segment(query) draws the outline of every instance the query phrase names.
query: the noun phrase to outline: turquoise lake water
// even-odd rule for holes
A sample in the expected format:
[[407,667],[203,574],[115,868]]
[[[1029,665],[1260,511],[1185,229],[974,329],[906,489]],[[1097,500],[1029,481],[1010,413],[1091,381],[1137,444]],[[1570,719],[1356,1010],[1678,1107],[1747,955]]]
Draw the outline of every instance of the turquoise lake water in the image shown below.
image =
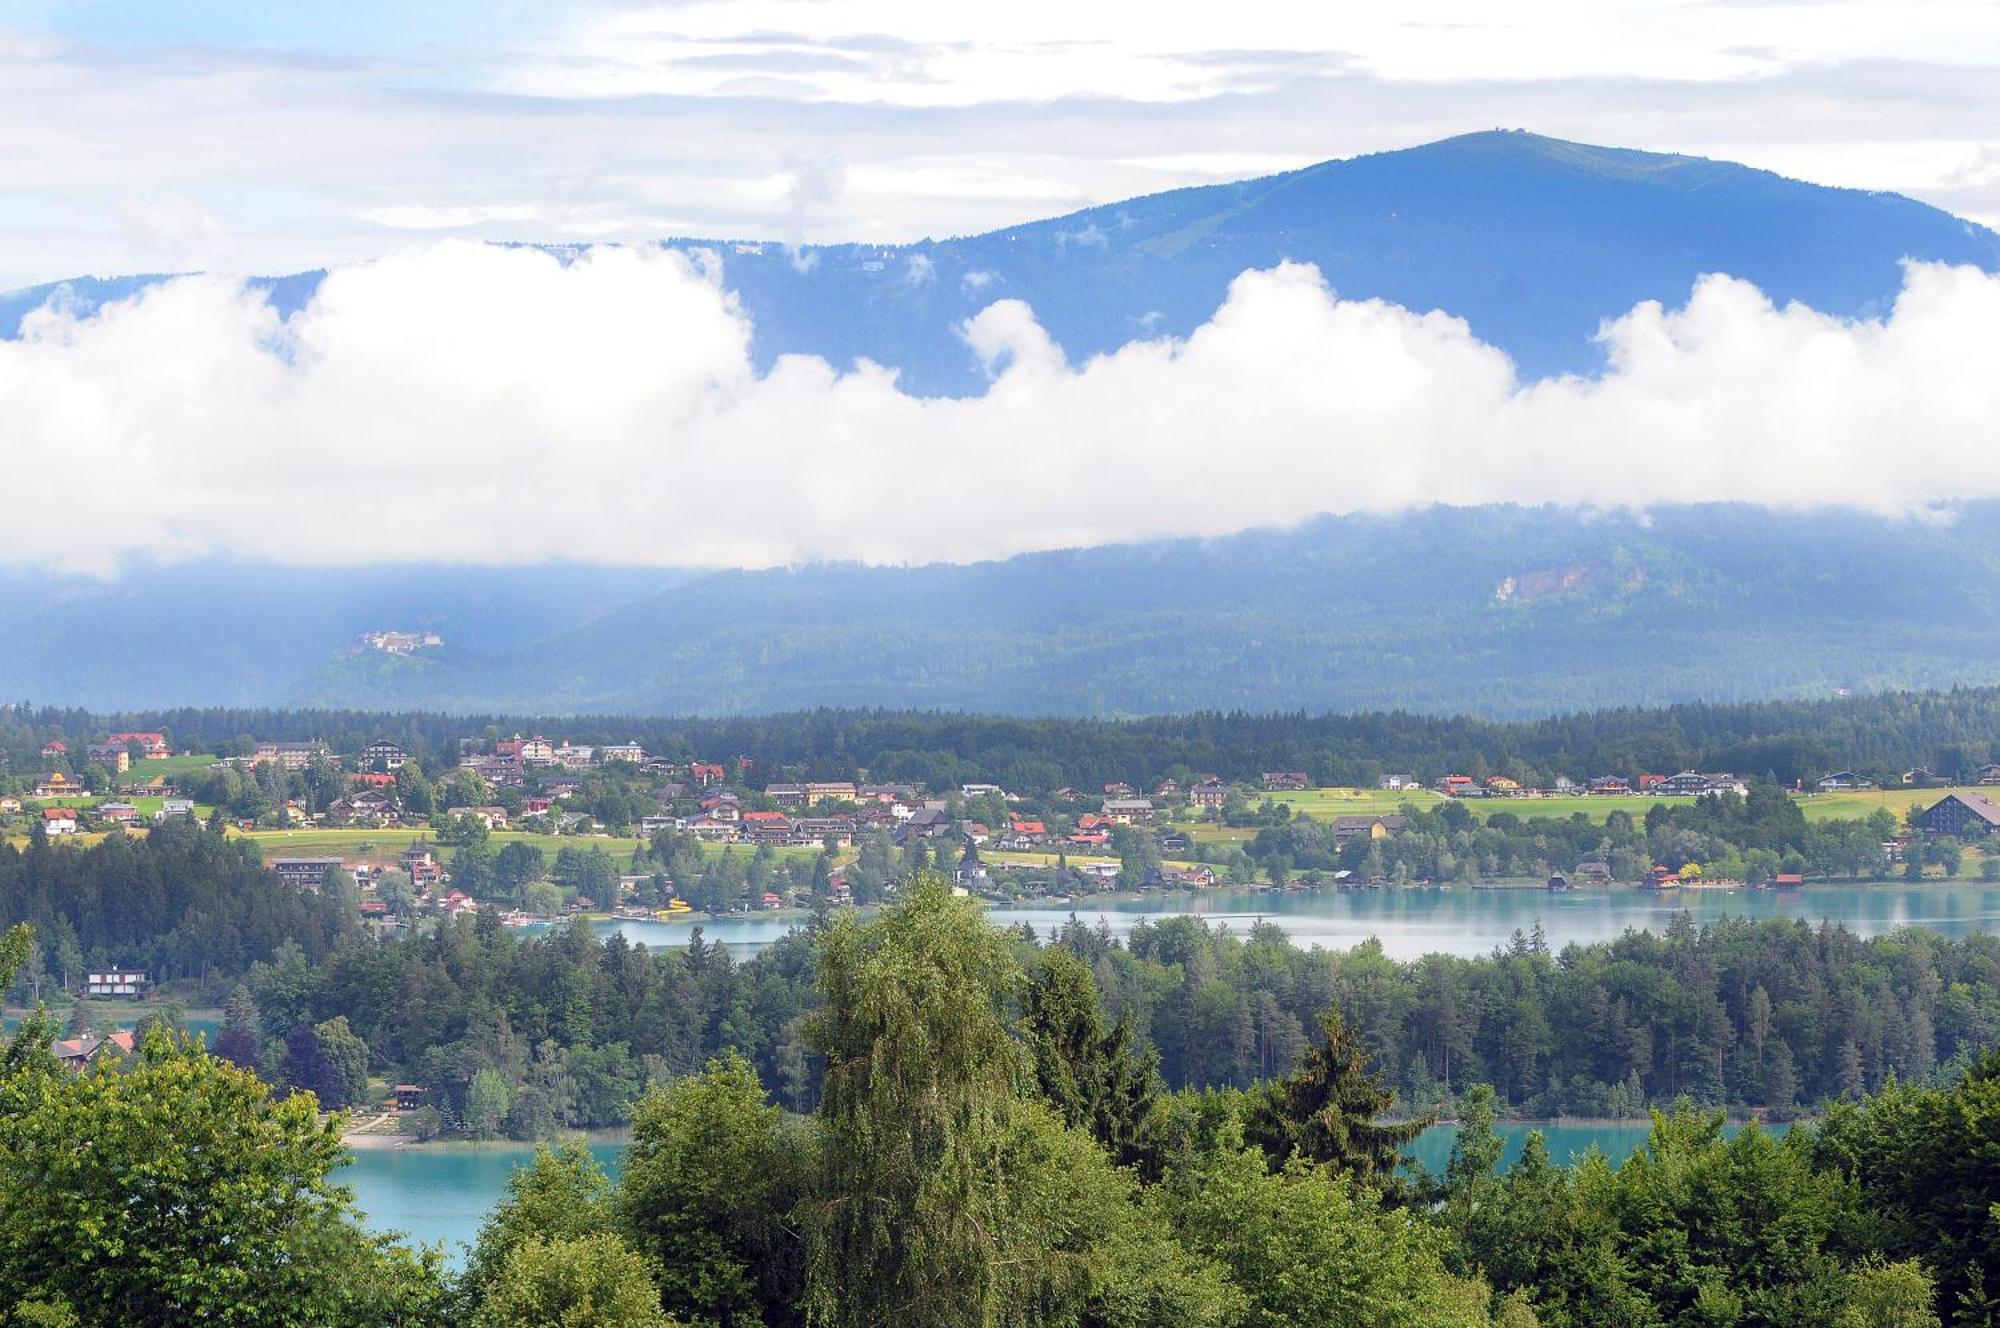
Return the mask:
[[[533,1159],[533,1149],[518,1145],[499,1144],[475,1147],[455,1146],[363,1151],[353,1154],[353,1163],[337,1172],[337,1179],[352,1188],[371,1228],[399,1231],[421,1242],[444,1242],[455,1263],[461,1254],[460,1244],[474,1241],[487,1211],[504,1197],[508,1177]],[[1650,1128],[1648,1121],[1557,1123],[1538,1125],[1504,1123],[1498,1127],[1507,1144],[1505,1166],[1515,1162],[1530,1130],[1543,1130],[1552,1161],[1570,1163],[1596,1145],[1618,1162],[1645,1144]],[[1449,1155],[1457,1127],[1443,1124],[1424,1133],[1409,1149],[1411,1156],[1431,1171],[1441,1172]],[[615,1176],[623,1150],[620,1145],[594,1144],[591,1150]]]
[[[1242,931],[1260,918],[1278,924],[1299,944],[1345,948],[1376,937],[1390,956],[1407,960],[1427,953],[1484,954],[1540,922],[1551,946],[1612,939],[1632,928],[1658,930],[1683,909],[1702,921],[1728,916],[1837,921],[1866,937],[1908,926],[1923,926],[1951,936],[2000,931],[2000,885],[1969,883],[1946,886],[1813,887],[1802,892],[1587,890],[1554,895],[1535,889],[1387,890],[1314,894],[1221,890],[1185,895],[1085,902],[1071,906],[991,910],[995,923],[1027,922],[1046,935],[1074,914],[1092,927],[1101,919],[1115,934],[1124,935],[1141,919],[1191,913]],[[507,1177],[533,1154],[515,1146],[362,1152],[341,1173],[373,1225],[451,1246],[474,1239],[485,1212],[503,1195]],[[1620,1160],[1645,1143],[1647,1122],[1545,1125],[1552,1158],[1568,1162],[1594,1145]],[[705,935],[747,955],[785,934],[792,922],[752,915],[703,921]],[[689,925],[626,922],[607,925],[648,946],[684,946],[692,930]],[[1441,1125],[1414,1143],[1412,1154],[1429,1168],[1441,1169],[1451,1147],[1452,1127]],[[1505,1126],[1511,1163],[1531,1126]],[[606,1144],[597,1151],[614,1168],[619,1149]]]

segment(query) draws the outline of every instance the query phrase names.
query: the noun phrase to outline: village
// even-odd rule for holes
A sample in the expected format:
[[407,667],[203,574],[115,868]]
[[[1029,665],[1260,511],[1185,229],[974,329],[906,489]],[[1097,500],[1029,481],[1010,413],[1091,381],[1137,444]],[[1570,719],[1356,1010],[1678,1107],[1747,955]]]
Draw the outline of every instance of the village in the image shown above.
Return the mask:
[[[875,902],[890,879],[855,888],[867,844],[886,878],[919,863],[951,874],[958,890],[998,900],[1100,892],[1204,889],[1220,885],[1298,889],[1450,884],[1449,874],[1388,865],[1413,816],[1453,805],[1480,809],[1461,824],[1509,826],[1524,816],[1590,816],[1748,793],[1753,781],[1727,772],[1604,774],[1532,785],[1505,775],[1382,776],[1373,790],[1320,788],[1306,771],[1275,770],[1232,781],[1201,772],[1139,786],[1123,781],[1023,793],[976,781],[938,790],[905,781],[771,779],[746,760],[665,760],[634,742],[583,743],[536,734],[460,740],[453,765],[432,772],[399,741],[381,736],[342,752],[318,740],[250,740],[227,754],[177,751],[163,730],[46,739],[35,774],[0,782],[0,834],[85,839],[191,819],[257,842],[271,871],[302,890],[351,880],[362,916],[377,926],[404,926],[421,917],[493,911],[504,926],[529,926],[577,913],[672,921],[705,914]],[[1551,863],[1530,881],[1559,891],[1621,880],[1653,889],[1804,885],[1804,864],[1779,862],[1762,872],[1708,870],[1700,861],[1620,863],[1595,855]],[[1910,830],[1963,841],[2000,827],[2000,805],[1968,787],[1920,807],[1912,801],[1951,782],[1920,768],[1900,780]],[[675,843],[781,865],[700,892],[675,877],[708,858],[681,856],[671,871],[664,847]],[[1292,873],[1251,858],[1270,830],[1312,822],[1325,863]],[[1867,793],[1877,782],[1838,770],[1785,793],[1806,801]],[[1910,834],[1899,824],[1878,842],[1884,866],[1901,864]],[[474,845],[515,854],[517,870],[487,876]],[[1978,768],[1980,785],[2000,785],[2000,763]]]

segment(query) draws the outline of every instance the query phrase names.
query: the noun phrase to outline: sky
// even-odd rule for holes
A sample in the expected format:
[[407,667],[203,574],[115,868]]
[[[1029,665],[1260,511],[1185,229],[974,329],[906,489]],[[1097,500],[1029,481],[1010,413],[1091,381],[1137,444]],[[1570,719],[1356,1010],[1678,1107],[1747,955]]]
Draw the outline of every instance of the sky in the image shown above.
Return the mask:
[[2000,218],[2000,2],[1920,0],[1829,4],[1806,0],[1416,0],[1396,5],[1249,0],[1204,6],[1033,0],[974,5],[894,0],[690,0],[667,4],[348,0],[340,5],[186,0],[0,0],[0,290],[81,274],[198,270],[267,275],[371,258],[414,240],[630,241],[672,235],[800,241],[889,241],[974,232],[1158,189],[1252,175],[1494,127],[1744,161],[1816,182],[1898,190],[1991,225]]
[[[10,476],[0,561],[112,576],[129,560],[227,555],[317,564],[419,560],[767,567],[827,558],[914,564],[1284,524],[1321,514],[1502,501],[1605,507],[1742,499],[1946,520],[1955,500],[2000,497],[2000,276],[1913,265],[1892,313],[1851,322],[1771,301],[1723,273],[1607,321],[1603,375],[1530,382],[1451,314],[1341,298],[1309,265],[1245,272],[1201,327],[1078,363],[1053,344],[1029,306],[1000,294],[959,330],[992,379],[981,396],[927,400],[902,391],[891,367],[792,357],[758,369],[751,321],[714,267],[672,249],[602,242],[576,259],[480,241],[631,242],[669,237],[890,241],[972,232],[1154,190],[1245,176],[1502,125],[1600,143],[1731,158],[1823,183],[1895,189],[2000,224],[2000,3],[1572,2],[1175,6],[1021,0],[978,6],[874,0],[555,4],[0,1],[0,289],[82,274],[189,273],[91,313],[55,301],[0,345],[0,460]],[[310,303],[282,322],[243,276],[329,268]]]

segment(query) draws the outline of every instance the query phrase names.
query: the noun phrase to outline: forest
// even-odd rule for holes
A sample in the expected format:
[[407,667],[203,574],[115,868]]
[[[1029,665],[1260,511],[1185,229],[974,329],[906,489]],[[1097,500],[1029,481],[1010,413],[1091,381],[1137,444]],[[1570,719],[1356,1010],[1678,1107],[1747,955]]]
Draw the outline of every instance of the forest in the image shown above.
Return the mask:
[[[254,846],[189,823],[168,823],[144,838],[115,835],[89,848],[0,845],[0,926],[28,922],[37,936],[9,993],[20,1006],[53,999],[87,967],[134,966],[226,1007],[219,1049],[278,1087],[308,1087],[340,1105],[361,1101],[370,1075],[424,1084],[438,1131],[545,1139],[566,1128],[619,1124],[648,1083],[689,1072],[724,1050],[746,1056],[775,1100],[797,1111],[812,1107],[817,1073],[802,1029],[814,1005],[817,952],[827,928],[825,855],[783,863],[823,903],[816,916],[777,944],[742,962],[695,930],[685,949],[648,951],[580,920],[538,936],[504,928],[490,910],[383,932],[361,923],[351,879],[333,872],[317,891],[286,886],[258,865]],[[1008,934],[1023,957],[1057,944],[1090,965],[1106,1017],[1123,1021],[1171,1088],[1248,1087],[1284,1072],[1302,1052],[1322,1011],[1337,1009],[1407,1104],[1449,1107],[1469,1084],[1492,1084],[1506,1114],[1630,1116],[1679,1099],[1782,1119],[1898,1081],[1928,1083],[2000,1042],[2000,939],[1909,930],[1864,941],[1839,926],[1725,920],[1701,926],[1680,914],[1663,930],[1552,953],[1534,930],[1490,956],[1389,961],[1372,942],[1344,952],[1301,948],[1266,923],[1238,933],[1193,917],[1143,921],[1125,942],[1073,922],[1055,935]],[[701,857],[684,838],[664,835],[639,857],[689,883],[691,893],[752,889],[782,873],[768,853]],[[922,866],[921,839],[908,859],[873,840],[846,870],[864,898],[889,897]],[[538,851],[514,845],[477,859],[487,889],[514,893],[544,885]],[[1785,831],[1722,799],[1663,812],[1661,836],[1680,818],[1736,818],[1741,839],[1782,849]],[[555,862],[550,880],[583,881],[612,867],[582,852]],[[343,1058],[357,1067],[343,1080],[326,1069]],[[1453,841],[1471,855],[1490,840]],[[1789,802],[1764,800],[1776,819]]]
[[[462,1270],[363,1229],[337,1177],[337,1125],[317,1124],[313,1094],[272,1095],[252,1073],[155,1024],[129,1059],[74,1074],[49,1056],[52,1022],[31,1017],[0,1057],[0,1313],[9,1324],[86,1326],[113,1322],[611,1328],[747,1325],[1135,1328],[1169,1322],[1200,1328],[1634,1328],[1990,1328],[2000,1313],[2000,1056],[1962,1056],[1930,1083],[1893,1077],[1778,1137],[1754,1125],[1727,1137],[1721,1116],[1685,1103],[1655,1116],[1650,1142],[1630,1157],[1555,1167],[1535,1136],[1517,1165],[1502,1171],[1491,1089],[1467,1086],[1451,1160],[1437,1176],[1398,1167],[1398,1149],[1428,1118],[1409,1119],[1372,1065],[1367,1033],[1332,1007],[1316,1012],[1292,1065],[1250,1086],[1174,1091],[1128,1017],[1109,1017],[1082,936],[1030,949],[929,876],[879,918],[836,920],[816,937],[801,1035],[811,1102],[774,1103],[752,1063],[728,1051],[652,1081],[631,1112],[632,1145],[615,1182],[580,1147],[542,1152],[489,1217]],[[1778,971],[1739,971],[1724,937],[1662,941],[1680,970],[1754,976],[1750,1014]],[[0,938],[0,980],[21,965],[33,937],[19,927]],[[585,1019],[591,993],[575,985],[550,1018]],[[1220,939],[1217,953],[1255,959],[1258,943]],[[1507,965],[1550,966],[1528,941]]]
[[177,749],[226,754],[249,751],[257,740],[324,740],[336,751],[359,751],[378,737],[400,742],[428,771],[448,771],[457,765],[460,740],[537,733],[594,743],[638,741],[649,754],[671,762],[729,761],[753,787],[780,780],[867,778],[916,782],[936,790],[987,781],[1027,795],[1122,780],[1137,787],[1204,774],[1251,782],[1266,770],[1301,770],[1316,784],[1371,787],[1389,773],[1430,781],[1452,772],[1479,778],[1501,773],[1537,788],[1565,776],[1720,769],[1786,786],[1845,768],[1893,785],[1913,766],[1961,781],[2000,757],[2000,687],[1979,687],[1824,699],[1596,710],[1510,723],[1389,711],[1347,714],[1207,712],[1124,720],[1034,719],[941,712],[829,709],[738,718],[578,717],[299,710],[179,709],[116,715],[23,704],[0,706],[0,750],[12,771],[32,776],[42,743],[59,736],[75,743],[113,729],[164,729]]

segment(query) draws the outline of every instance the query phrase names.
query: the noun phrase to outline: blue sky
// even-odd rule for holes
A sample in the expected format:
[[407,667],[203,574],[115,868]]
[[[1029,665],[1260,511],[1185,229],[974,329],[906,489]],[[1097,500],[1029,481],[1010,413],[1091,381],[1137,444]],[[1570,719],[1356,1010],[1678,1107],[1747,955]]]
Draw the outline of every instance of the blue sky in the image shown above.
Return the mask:
[[2000,6],[1985,0],[1706,2],[1694,0],[1412,0],[1400,5],[1244,0],[1226,7],[1034,0],[976,6],[902,0],[602,0],[588,5],[359,0],[342,4],[0,0],[0,289],[87,273],[196,269],[269,274],[361,258],[441,235],[562,242],[696,235],[786,240],[896,240],[985,229],[1139,193],[1240,177],[1502,125],[1595,142],[1727,157],[1825,183],[1901,190],[1992,225],[2000,220]]

